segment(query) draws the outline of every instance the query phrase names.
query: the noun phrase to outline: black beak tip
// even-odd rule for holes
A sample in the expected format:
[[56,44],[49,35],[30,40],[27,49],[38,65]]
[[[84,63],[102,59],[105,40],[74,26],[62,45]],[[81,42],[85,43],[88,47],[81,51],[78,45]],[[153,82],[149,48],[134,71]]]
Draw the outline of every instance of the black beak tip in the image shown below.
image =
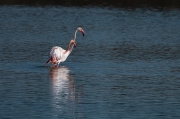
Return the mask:
[[82,33],[82,34],[84,38],[84,33]]

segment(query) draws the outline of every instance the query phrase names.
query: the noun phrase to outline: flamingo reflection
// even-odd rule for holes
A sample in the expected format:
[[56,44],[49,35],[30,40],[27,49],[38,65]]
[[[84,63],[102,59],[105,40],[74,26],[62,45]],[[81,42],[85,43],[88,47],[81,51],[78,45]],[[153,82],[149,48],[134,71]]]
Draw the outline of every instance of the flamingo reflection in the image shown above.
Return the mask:
[[63,108],[63,109],[66,107],[61,107],[65,104],[66,105],[70,103],[73,103],[75,98],[75,92],[74,81],[74,77],[70,75],[69,74],[70,70],[69,72],[68,68],[52,67],[50,70],[50,78],[52,82],[52,101],[53,107],[58,108]]

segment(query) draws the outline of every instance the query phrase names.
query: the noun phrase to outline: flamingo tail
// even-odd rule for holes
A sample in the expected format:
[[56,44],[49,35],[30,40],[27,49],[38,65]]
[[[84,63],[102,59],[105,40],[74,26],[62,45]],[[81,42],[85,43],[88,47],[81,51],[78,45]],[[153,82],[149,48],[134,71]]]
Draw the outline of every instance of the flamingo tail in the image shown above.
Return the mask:
[[46,63],[45,66],[51,62],[50,58]]

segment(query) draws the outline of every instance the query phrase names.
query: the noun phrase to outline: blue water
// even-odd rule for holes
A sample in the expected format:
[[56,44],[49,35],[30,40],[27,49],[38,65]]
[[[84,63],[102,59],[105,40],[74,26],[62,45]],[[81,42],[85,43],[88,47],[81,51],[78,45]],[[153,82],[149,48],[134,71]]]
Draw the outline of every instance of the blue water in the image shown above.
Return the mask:
[[[180,27],[180,9],[164,10],[146,8],[126,9],[91,7],[70,7],[54,6],[38,7],[16,6],[0,6],[0,74],[0,119],[57,119],[61,118],[72,119],[130,119],[135,118],[142,119],[146,118],[151,119],[167,119],[180,118],[180,35],[179,31]],[[79,25],[85,30],[85,38],[78,32],[76,42],[77,46],[65,62],[61,63],[59,68],[54,68],[50,65],[44,66],[51,48],[57,45],[65,49],[70,40],[73,38],[74,32]],[[66,65],[66,68],[61,67]]]

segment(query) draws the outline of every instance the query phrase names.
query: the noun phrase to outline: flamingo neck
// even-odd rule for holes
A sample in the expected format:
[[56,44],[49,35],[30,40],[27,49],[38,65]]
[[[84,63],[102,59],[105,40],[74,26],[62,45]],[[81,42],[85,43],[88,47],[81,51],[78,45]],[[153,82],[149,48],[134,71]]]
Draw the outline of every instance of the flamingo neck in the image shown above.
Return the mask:
[[[68,52],[69,50],[71,52],[73,49],[74,45],[71,46],[71,41],[68,45],[68,46],[64,54]],[[73,37],[74,42],[76,39],[76,35],[78,31],[77,29],[74,34],[74,39]]]
[[67,48],[66,47],[66,52],[65,50],[64,54],[68,52],[68,51],[72,51],[73,44],[71,48],[71,41],[70,41]]
[[77,31],[79,30],[76,30],[74,36],[74,40],[75,42]]
[[[74,36],[73,40],[75,41],[76,39],[76,35],[78,31],[77,29],[74,34]],[[74,45],[71,46],[71,52],[73,49]]]

